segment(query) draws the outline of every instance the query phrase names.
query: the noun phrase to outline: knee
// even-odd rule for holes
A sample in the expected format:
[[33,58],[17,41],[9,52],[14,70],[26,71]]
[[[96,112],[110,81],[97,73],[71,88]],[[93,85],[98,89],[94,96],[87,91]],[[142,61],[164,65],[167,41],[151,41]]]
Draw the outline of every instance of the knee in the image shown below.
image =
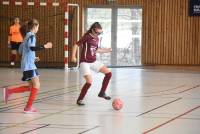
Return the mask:
[[92,84],[93,80],[92,77],[86,77],[85,81],[86,79],[86,83],[91,84]]
[[86,83],[90,84],[91,85],[92,84],[92,80],[90,79],[85,81],[87,82]]
[[33,83],[30,81],[28,81],[27,84],[27,86],[32,87],[33,87]]
[[38,82],[39,83],[35,83],[34,82],[33,87],[39,89],[40,87],[40,83]]

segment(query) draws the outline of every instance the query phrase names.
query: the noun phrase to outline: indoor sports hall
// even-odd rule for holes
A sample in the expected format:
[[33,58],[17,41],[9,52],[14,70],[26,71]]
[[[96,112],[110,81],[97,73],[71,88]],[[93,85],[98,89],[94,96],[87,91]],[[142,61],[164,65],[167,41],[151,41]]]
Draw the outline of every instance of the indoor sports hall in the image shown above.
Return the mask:
[[200,29],[200,0],[194,0],[0,0],[0,134],[200,134]]

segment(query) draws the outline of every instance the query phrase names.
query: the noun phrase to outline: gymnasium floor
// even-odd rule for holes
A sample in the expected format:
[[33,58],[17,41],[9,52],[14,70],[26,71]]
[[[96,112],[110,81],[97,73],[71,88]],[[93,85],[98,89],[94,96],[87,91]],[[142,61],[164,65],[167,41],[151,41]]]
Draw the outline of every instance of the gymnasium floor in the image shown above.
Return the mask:
[[[33,106],[39,109],[39,113],[35,114],[23,114],[22,111],[27,99],[27,94],[14,94],[6,106],[2,101],[2,90],[0,90],[0,134],[200,134],[200,75],[199,71],[164,69],[145,69],[123,68],[112,69],[113,76],[107,92],[109,94],[114,98],[118,97],[122,99],[124,103],[123,109],[119,111],[114,111],[111,106],[111,101],[106,101],[97,97],[98,92],[100,88],[103,75],[99,74],[94,74],[94,82],[85,99],[86,103],[86,106],[80,107],[75,104],[76,99],[79,93],[79,89],[84,82],[80,76],[78,71],[74,70],[69,72],[59,69],[39,69],[41,82],[41,89]],[[19,69],[0,68],[0,87],[17,83],[21,83],[21,73]]]

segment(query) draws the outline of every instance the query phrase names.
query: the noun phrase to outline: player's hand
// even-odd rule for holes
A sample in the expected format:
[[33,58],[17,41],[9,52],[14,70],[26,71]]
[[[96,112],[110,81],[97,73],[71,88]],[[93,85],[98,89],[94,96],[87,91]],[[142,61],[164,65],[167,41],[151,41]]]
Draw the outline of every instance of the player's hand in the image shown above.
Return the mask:
[[51,42],[47,42],[44,46],[44,48],[52,48],[53,44]]
[[35,62],[37,62],[41,60],[39,59],[41,58],[37,57],[35,58]]
[[76,57],[72,57],[71,60],[72,62],[76,63],[77,62],[77,58]]
[[8,44],[8,48],[11,48],[11,46],[12,45]]
[[8,48],[11,48],[11,45],[9,40],[8,43]]

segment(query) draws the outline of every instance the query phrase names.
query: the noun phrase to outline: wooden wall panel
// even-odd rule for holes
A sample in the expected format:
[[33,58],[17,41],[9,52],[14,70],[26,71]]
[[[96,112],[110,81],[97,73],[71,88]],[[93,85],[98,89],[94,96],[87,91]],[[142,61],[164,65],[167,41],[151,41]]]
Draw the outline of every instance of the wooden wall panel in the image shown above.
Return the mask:
[[[142,39],[142,64],[145,65],[200,65],[200,17],[188,17],[188,0],[116,0],[116,4],[112,4],[109,6],[126,5],[141,6],[143,10]],[[84,15],[84,11],[87,6],[98,5],[108,5],[107,0],[66,0],[66,2],[71,3],[76,3],[80,5],[81,12],[80,13],[80,24],[81,28],[80,31],[80,35],[82,35],[84,30],[84,20],[83,22]],[[2,30],[5,34],[7,28],[9,24],[9,21],[1,21],[1,25],[0,29],[1,31],[0,62],[4,62],[8,61],[8,56],[9,54],[7,50],[5,52],[6,46],[1,44],[5,44],[7,39],[7,35],[2,34]],[[46,65],[59,61],[59,62],[63,62],[63,53],[61,49],[58,50],[60,51],[43,53],[40,55],[45,58]],[[2,7],[2,4],[0,7],[0,15],[6,16],[23,13],[22,17],[27,18],[32,15],[37,17],[35,13],[30,10],[26,10],[27,14],[25,14],[20,10],[12,10],[8,7]],[[45,40],[55,38],[56,44],[61,44],[59,47],[62,45],[63,41],[60,36],[64,37],[62,34],[58,34],[42,35],[42,32],[40,36],[45,36]],[[76,28],[76,13],[73,19],[71,27],[72,31],[71,36],[71,45],[76,42]],[[56,32],[63,31],[63,27],[61,26],[56,28]],[[44,16],[45,9],[40,9],[39,7],[39,12],[42,12],[41,16]],[[53,25],[55,24],[46,21],[45,25]],[[50,10],[50,12],[46,14],[50,15],[54,12]],[[58,17],[59,21],[62,21],[62,16]],[[59,9],[61,14],[61,9]],[[48,27],[45,28],[48,29]]]
[[40,23],[39,30],[37,34],[37,43],[40,44],[44,44],[48,41],[50,41],[54,44],[53,49],[46,50],[41,52],[37,52],[37,56],[39,56],[41,60],[38,64],[40,65],[38,66],[49,67],[63,67],[64,65],[63,60],[64,62],[64,53],[63,49],[64,39],[64,8],[58,7],[54,7],[28,6],[24,7],[20,6],[8,5],[10,6],[1,6],[0,13],[1,22],[0,27],[0,39],[1,37],[0,44],[1,44],[0,49],[0,63],[5,64],[5,63],[9,64],[9,50],[7,47],[7,42],[9,27],[11,24],[12,20],[16,15],[20,18],[22,22],[29,20],[31,18],[36,18],[39,22]]
[[147,0],[142,3],[143,11],[143,19],[142,42],[142,61],[143,65],[184,65],[200,65],[200,61],[199,59],[200,55],[200,51],[199,46],[200,48],[199,35],[200,33],[198,29],[200,26],[200,17],[188,17],[188,0],[153,0],[149,1]]

